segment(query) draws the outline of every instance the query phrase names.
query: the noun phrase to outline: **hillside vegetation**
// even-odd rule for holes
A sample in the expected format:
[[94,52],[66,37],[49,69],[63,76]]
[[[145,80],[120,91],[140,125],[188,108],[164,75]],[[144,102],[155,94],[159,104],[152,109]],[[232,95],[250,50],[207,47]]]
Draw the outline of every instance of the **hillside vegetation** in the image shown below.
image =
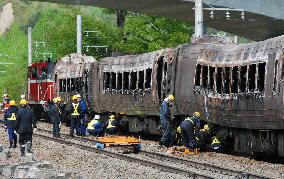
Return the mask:
[[[116,23],[116,14],[112,11],[100,8],[67,5],[46,3],[12,0],[8,1],[0,0],[1,7],[11,1],[14,12],[14,20],[12,24],[6,32],[0,36],[0,55],[0,62],[13,62],[14,65],[0,65],[0,71],[8,71],[5,73],[0,73],[0,93],[1,97],[5,93],[9,93],[12,99],[19,99],[20,94],[25,93],[26,88],[27,64],[27,31],[28,27],[33,27],[33,42],[45,42],[45,46],[41,44],[37,45],[33,44],[33,53],[52,53],[52,59],[55,60],[68,54],[76,52],[76,14],[82,15],[84,31],[98,31],[98,33],[83,33],[83,45],[107,45],[108,49],[102,48],[83,48],[83,53],[94,56],[98,60],[106,55],[108,55],[112,52],[141,53],[179,45],[188,42],[193,32],[192,24],[183,23],[166,18],[149,16],[128,12],[126,16],[125,24],[123,28],[118,27]],[[49,55],[39,55],[33,54],[33,61],[46,60]]]

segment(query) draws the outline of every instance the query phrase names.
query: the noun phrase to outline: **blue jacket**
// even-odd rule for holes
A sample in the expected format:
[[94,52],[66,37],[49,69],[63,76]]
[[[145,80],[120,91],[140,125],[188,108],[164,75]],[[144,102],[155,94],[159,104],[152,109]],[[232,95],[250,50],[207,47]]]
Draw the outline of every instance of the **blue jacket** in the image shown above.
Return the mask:
[[80,104],[81,114],[82,115],[86,114],[87,110],[87,108],[86,104],[84,100],[82,100],[78,103]]
[[10,120],[7,118],[12,118],[13,114],[15,119],[16,118],[17,110],[18,112],[18,107],[16,106],[10,106],[7,111],[6,111],[4,115],[5,125],[10,128],[15,127],[16,127],[16,122],[17,124],[16,120]]
[[160,120],[163,121],[169,121],[170,119],[171,114],[170,113],[169,104],[165,101],[163,101],[160,108]]

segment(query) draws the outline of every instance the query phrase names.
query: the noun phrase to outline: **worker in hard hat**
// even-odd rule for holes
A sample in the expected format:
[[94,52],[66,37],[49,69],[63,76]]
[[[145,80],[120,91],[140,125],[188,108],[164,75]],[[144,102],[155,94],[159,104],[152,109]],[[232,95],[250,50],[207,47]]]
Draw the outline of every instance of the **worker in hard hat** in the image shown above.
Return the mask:
[[18,110],[18,106],[17,108],[16,103],[14,100],[11,100],[9,106],[9,107],[6,111],[4,115],[5,125],[8,131],[9,142],[10,144],[10,148],[16,148],[17,142],[17,135],[15,133],[15,128],[17,123],[16,119],[16,115]]
[[95,115],[95,117],[88,123],[87,130],[90,135],[97,136],[101,136],[103,134],[103,130],[102,125],[100,121],[100,115]]
[[205,124],[202,130],[201,128],[197,133],[196,131],[196,134],[199,139],[199,146],[200,150],[204,150],[208,149],[211,143],[212,133],[210,129],[208,124]]
[[117,131],[117,123],[115,115],[111,114],[113,115],[110,115],[108,120],[108,124],[106,128],[106,132],[105,130],[106,134],[109,134],[111,135],[115,134]]
[[3,96],[3,100],[1,105],[3,113],[4,111],[5,113],[7,109],[8,111],[9,105],[9,99],[8,94],[4,94]]
[[80,107],[81,111],[80,114],[80,125],[78,131],[79,129],[79,133],[81,136],[85,136],[86,135],[87,121],[87,114],[86,116],[87,110],[87,106],[84,100],[84,98],[83,100],[80,94],[77,94],[78,100]]
[[194,112],[192,117],[188,117],[183,121],[182,122],[180,126],[181,128],[182,137],[182,141],[184,146],[191,149],[195,149],[197,146],[196,140],[196,136],[195,131],[198,131],[200,127],[200,113],[198,112]]
[[25,149],[27,146],[27,151],[28,153],[32,153],[32,139],[33,129],[36,128],[36,120],[32,109],[31,109],[26,105],[28,104],[27,100],[23,99],[20,101],[20,105],[21,107],[17,113],[16,116],[17,121],[16,130],[19,135],[19,140],[20,146],[21,156],[25,156]]
[[162,127],[162,137],[160,140],[160,145],[162,145],[168,147],[172,146],[174,141],[173,142],[174,135],[174,131],[172,127],[171,117],[170,108],[170,103],[171,105],[174,101],[174,96],[172,95],[170,95],[166,98],[165,98],[161,105],[160,110],[160,120]]
[[51,117],[51,121],[53,125],[53,137],[58,138],[60,137],[59,132],[60,134],[60,126],[59,128],[61,121],[61,111],[59,107],[60,104],[58,98],[54,98],[53,101],[54,104],[51,107],[50,111]]
[[70,136],[73,137],[74,135],[74,129],[76,129],[76,135],[80,135],[79,133],[80,119],[80,115],[81,109],[78,101],[78,97],[79,96],[75,95],[73,96],[72,97],[72,101],[73,101],[71,105],[70,106],[67,111],[69,112],[70,116],[71,123],[70,128]]

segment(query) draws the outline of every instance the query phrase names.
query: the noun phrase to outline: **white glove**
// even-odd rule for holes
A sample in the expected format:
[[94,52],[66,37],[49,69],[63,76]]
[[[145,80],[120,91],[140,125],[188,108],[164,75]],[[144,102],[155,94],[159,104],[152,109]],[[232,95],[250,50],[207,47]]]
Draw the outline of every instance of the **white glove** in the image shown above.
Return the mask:
[[61,128],[61,121],[59,124],[59,128]]
[[37,128],[33,128],[33,132],[37,132]]

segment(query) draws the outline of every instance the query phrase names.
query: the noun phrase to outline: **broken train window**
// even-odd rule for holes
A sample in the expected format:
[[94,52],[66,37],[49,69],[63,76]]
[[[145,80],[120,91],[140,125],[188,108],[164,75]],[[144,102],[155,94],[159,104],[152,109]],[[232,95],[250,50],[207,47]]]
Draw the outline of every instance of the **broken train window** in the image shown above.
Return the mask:
[[206,66],[202,66],[202,86],[205,90],[207,88],[208,80],[208,67]]
[[145,89],[150,89],[151,87],[151,81],[152,73],[152,69],[146,69],[146,78],[145,85]]
[[122,73],[118,73],[117,76],[118,74],[117,83],[117,90],[121,90],[122,88]]
[[239,89],[240,87],[240,92],[246,92],[247,80],[247,66],[241,66],[240,71],[240,84]]
[[137,79],[137,72],[131,72],[130,75],[131,76],[130,83],[130,90],[135,90],[136,89]]
[[115,91],[116,87],[116,73],[112,72],[111,73],[111,89],[114,89]]
[[109,90],[110,88],[110,72],[104,72],[103,75],[104,89],[105,90]]
[[223,86],[222,83],[223,85],[222,77],[223,69],[220,67],[217,68],[216,82],[216,86],[217,90],[216,88],[217,93],[222,94],[222,90]]
[[274,69],[274,73],[273,88],[273,93],[275,96],[277,88],[278,84],[278,62],[280,61],[276,60],[275,62]]
[[201,70],[201,65],[198,64],[196,67],[195,76],[195,86],[200,86],[200,82]]
[[129,72],[123,72],[123,90],[129,90]]
[[144,84],[144,71],[139,71],[139,75],[138,73],[139,77],[138,82],[138,89],[139,89],[143,90]]
[[266,64],[265,62],[263,63],[259,63],[258,66],[258,74],[257,85],[257,89],[259,92],[263,92],[265,88],[265,78],[266,68]]
[[256,70],[256,64],[251,64],[253,65],[249,65],[248,78],[248,87],[250,92],[251,92],[255,91],[256,75],[257,75]]

